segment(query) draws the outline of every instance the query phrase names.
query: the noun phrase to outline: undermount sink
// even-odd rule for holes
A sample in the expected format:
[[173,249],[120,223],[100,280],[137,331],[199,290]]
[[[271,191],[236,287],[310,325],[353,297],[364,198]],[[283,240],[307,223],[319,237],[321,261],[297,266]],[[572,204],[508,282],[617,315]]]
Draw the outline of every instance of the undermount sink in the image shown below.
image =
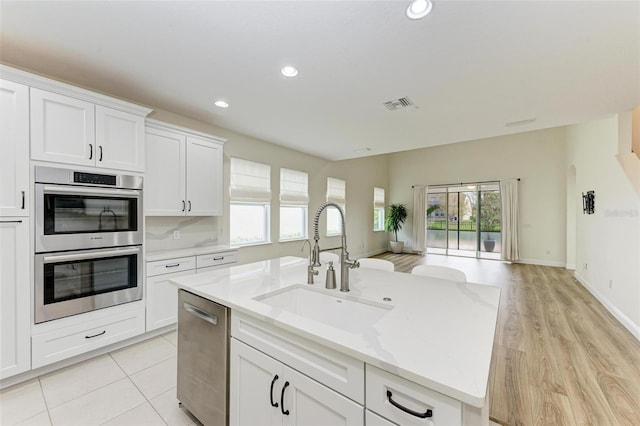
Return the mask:
[[295,285],[290,287],[265,294],[254,298],[255,300],[275,308],[340,329],[357,333],[362,331],[364,327],[370,327],[394,308],[392,305],[386,304],[342,294],[334,290],[326,290],[306,285]]

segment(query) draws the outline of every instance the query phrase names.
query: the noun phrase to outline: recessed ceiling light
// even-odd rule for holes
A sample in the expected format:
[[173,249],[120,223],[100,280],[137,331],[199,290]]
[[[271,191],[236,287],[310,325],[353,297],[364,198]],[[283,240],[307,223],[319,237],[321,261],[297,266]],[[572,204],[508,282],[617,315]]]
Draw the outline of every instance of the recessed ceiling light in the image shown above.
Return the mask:
[[419,19],[424,17],[430,13],[433,6],[431,0],[412,0],[407,9],[406,13],[409,19]]
[[230,106],[229,105],[227,102],[220,100],[216,101],[213,103],[218,107],[222,108],[226,108]]
[[281,70],[282,75],[283,75],[286,77],[293,77],[297,76],[299,72],[298,71],[295,67],[291,66],[284,66]]

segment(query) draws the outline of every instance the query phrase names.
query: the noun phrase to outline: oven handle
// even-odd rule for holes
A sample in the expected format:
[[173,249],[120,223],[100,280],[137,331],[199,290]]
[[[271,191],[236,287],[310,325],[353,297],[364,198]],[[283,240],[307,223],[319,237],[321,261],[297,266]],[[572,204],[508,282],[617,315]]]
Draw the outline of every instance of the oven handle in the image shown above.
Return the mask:
[[45,256],[43,258],[43,263],[45,264],[57,262],[73,261],[75,260],[92,259],[117,256],[140,253],[140,248],[128,248],[126,249],[118,249],[103,251],[87,252],[79,254],[65,254]]
[[101,189],[91,188],[91,189],[74,186],[65,187],[61,186],[44,186],[44,192],[47,193],[78,194],[85,194],[103,196],[103,195],[126,196],[136,196],[136,197],[140,195],[140,191],[136,190],[118,189]]

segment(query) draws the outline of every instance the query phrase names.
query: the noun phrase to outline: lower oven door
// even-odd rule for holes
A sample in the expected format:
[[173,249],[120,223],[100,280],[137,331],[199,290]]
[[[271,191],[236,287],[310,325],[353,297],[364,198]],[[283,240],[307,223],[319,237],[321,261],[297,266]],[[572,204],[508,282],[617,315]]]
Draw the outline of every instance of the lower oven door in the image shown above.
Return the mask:
[[37,254],[35,258],[35,322],[38,323],[142,299],[143,290],[143,264],[142,245],[95,250],[86,250],[70,252]]

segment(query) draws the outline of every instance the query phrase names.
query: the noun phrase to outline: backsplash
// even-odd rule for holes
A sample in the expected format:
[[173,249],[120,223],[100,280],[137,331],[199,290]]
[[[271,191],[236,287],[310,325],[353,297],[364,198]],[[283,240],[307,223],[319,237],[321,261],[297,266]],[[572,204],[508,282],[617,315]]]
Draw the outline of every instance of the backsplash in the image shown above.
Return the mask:
[[[188,248],[220,244],[218,240],[218,221],[217,217],[146,217],[145,222],[146,252],[161,250]],[[173,239],[174,231],[179,231],[180,235],[180,239]]]

